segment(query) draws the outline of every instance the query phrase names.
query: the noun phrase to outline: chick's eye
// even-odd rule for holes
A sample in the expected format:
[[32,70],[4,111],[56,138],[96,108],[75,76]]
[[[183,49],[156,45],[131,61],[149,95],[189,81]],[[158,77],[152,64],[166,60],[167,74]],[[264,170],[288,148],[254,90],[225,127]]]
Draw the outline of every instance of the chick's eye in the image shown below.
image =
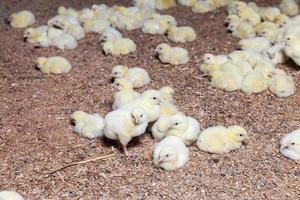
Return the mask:
[[153,96],[153,100],[156,100],[158,98],[154,97]]
[[290,144],[295,145],[294,141],[293,143]]
[[120,84],[118,83],[115,85],[120,86]]
[[140,117],[143,117],[143,114],[141,114]]
[[175,125],[179,125],[178,121],[176,124],[175,122]]
[[244,134],[240,134],[241,138],[243,135]]
[[167,154],[166,157],[169,157],[169,154]]

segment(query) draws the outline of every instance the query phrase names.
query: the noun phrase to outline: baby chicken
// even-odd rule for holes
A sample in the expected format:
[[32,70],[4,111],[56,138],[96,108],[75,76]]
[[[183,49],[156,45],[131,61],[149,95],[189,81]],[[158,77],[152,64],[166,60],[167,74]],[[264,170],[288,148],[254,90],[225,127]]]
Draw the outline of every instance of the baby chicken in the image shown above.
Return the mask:
[[112,27],[109,27],[105,29],[102,33],[100,38],[100,42],[103,42],[116,39],[119,39],[123,37],[121,33],[116,29]]
[[151,18],[154,19],[161,21],[167,22],[169,25],[173,26],[177,26],[177,22],[175,18],[174,17],[170,15],[165,15],[167,14],[163,15],[157,13],[155,13],[151,15]]
[[114,78],[122,78],[126,79],[132,83],[133,87],[133,88],[137,88],[142,87],[150,83],[150,78],[148,73],[145,69],[138,67],[130,68],[130,69],[126,66],[122,65],[118,65],[113,68],[111,73]]
[[113,110],[115,110],[128,103],[139,96],[140,95],[139,93],[134,91],[132,83],[126,79],[122,78],[118,78],[114,80],[114,85],[119,91],[116,93],[115,93],[113,97],[114,101],[112,106]]
[[243,75],[238,71],[230,71],[216,70],[211,73],[211,85],[222,90],[229,91],[227,92],[235,91],[241,89],[243,80]]
[[200,0],[198,1],[193,5],[192,10],[193,12],[198,13],[203,13],[201,14],[205,13],[210,12],[216,9],[216,8],[210,0]]
[[153,161],[154,165],[168,171],[175,170],[184,167],[187,163],[189,159],[189,151],[188,149],[181,140],[174,136],[168,136],[155,145],[153,151]]
[[249,38],[240,40],[239,42],[239,46],[243,49],[250,49],[259,52],[263,52],[265,50],[269,49],[271,47],[271,43],[267,38],[261,37],[252,37],[254,38]]
[[270,60],[274,65],[281,64],[281,63],[285,63],[287,61],[287,57],[284,52],[284,44],[280,43],[278,43],[274,45],[269,49],[268,49],[263,52],[263,56]]
[[283,41],[285,46],[284,50],[286,55],[292,59],[299,67],[300,65],[300,37],[299,35],[300,31],[300,27],[296,27],[294,26],[289,28],[288,28],[284,36]]
[[104,121],[100,114],[94,113],[96,114],[89,114],[85,112],[81,111],[77,111],[73,113],[71,117],[74,121],[75,125],[74,131],[81,136],[84,137],[91,139],[93,139],[97,137],[103,137]]
[[64,32],[63,30],[50,27],[48,30],[48,38],[51,46],[54,46],[59,49],[73,49],[77,47],[77,42],[75,38],[71,35],[69,34]]
[[158,120],[152,125],[151,130],[152,135],[156,140],[160,140],[164,138],[165,137],[167,132],[169,129],[169,125],[171,122],[172,115],[166,114],[161,114]]
[[212,54],[208,53],[206,53],[203,57],[202,59],[205,64],[212,64],[221,65],[225,64],[228,60],[228,59],[227,55],[216,55],[216,56]]
[[12,14],[9,18],[10,25],[14,28],[25,28],[35,23],[35,18],[32,12],[28,11],[29,10],[26,10],[22,11]]
[[176,6],[176,1],[174,0],[155,0],[155,8],[159,10],[165,10]]
[[100,33],[104,32],[109,26],[110,28],[110,23],[106,20],[102,19],[93,19],[89,20],[86,20],[83,24],[83,26],[86,32],[90,32],[102,34]]
[[132,40],[128,38],[119,38],[111,40],[102,43],[103,50],[106,55],[112,54],[110,55],[116,56],[125,55],[130,53],[136,51],[136,45],[133,40]]
[[[232,31],[233,35],[234,36],[238,38],[244,39],[245,38],[251,38],[255,36],[256,34],[253,26],[250,22],[243,20],[242,20],[235,29],[234,27],[233,30],[234,31],[230,30]],[[229,27],[231,29],[232,29],[230,25]]]
[[179,4],[184,6],[191,7],[198,1],[196,0],[178,0],[178,2]]
[[27,28],[24,33],[24,40],[27,42],[32,44],[37,47],[49,47],[50,43],[48,37],[48,27],[46,26],[39,26],[41,27],[33,28]]
[[253,25],[255,25],[261,22],[261,18],[259,14],[254,10],[246,4],[238,4],[237,7],[237,15],[241,17],[243,20],[247,20],[248,21]]
[[219,8],[227,5],[233,0],[211,0],[212,4],[217,8]]
[[58,10],[57,10],[59,15],[68,16],[75,17],[73,18],[78,18],[79,15],[78,11],[74,10],[76,9],[70,8],[72,7],[67,8],[63,6],[59,6]]
[[280,9],[282,13],[287,15],[290,16],[294,16],[298,14],[299,12],[299,7],[296,1],[294,0],[282,0],[282,1],[279,7],[280,7]]
[[149,8],[154,10],[155,8],[155,0],[133,0],[133,4],[135,7],[144,8]]
[[105,117],[104,122],[105,126],[104,129],[104,133],[105,137],[106,137],[113,140],[118,140],[118,141],[122,146],[124,152],[126,156],[130,157],[131,155],[127,150],[126,146],[134,136],[135,137],[142,135],[145,131],[148,125],[148,118],[147,114],[144,109],[137,107],[134,108],[130,110],[120,109],[109,112]]
[[161,88],[160,87],[159,91],[161,94],[162,102],[166,102],[165,101],[169,102],[173,102],[173,95],[175,92],[173,88],[169,86],[165,86]]
[[142,26],[142,32],[146,34],[165,34],[168,29],[168,28],[170,25],[169,23],[165,21],[161,21],[157,19],[150,19],[146,21],[145,21]]
[[172,47],[165,43],[161,43],[156,47],[155,51],[158,55],[159,58],[162,63],[167,63],[173,65],[179,65],[188,63],[189,59],[189,56],[188,51],[182,48],[178,47]]
[[192,27],[186,26],[179,27],[173,26],[172,26],[168,28],[168,38],[172,41],[178,43],[178,42],[182,43],[187,42],[191,42],[195,40],[196,40],[196,33]]
[[285,72],[279,69],[275,69],[270,82],[269,87],[270,91],[279,97],[287,97],[293,95],[295,92],[295,84],[292,77],[287,75]]
[[300,129],[298,129],[296,130],[291,132],[282,137],[282,138],[280,141],[280,152],[286,157],[293,160],[300,160]]
[[258,11],[259,15],[261,16],[262,20],[266,21],[270,21],[273,22],[276,18],[277,16],[281,14],[281,12],[279,8],[275,7],[260,7]]
[[265,76],[260,72],[253,71],[255,72],[250,73],[245,76],[243,81],[242,84],[241,90],[247,94],[258,93],[268,89],[270,78]]
[[210,127],[201,132],[197,140],[197,145],[200,150],[211,153],[218,153],[216,154],[228,153],[233,150],[235,150],[241,147],[242,143],[246,138],[247,140],[247,133],[245,129],[239,126],[231,126],[227,128],[223,126],[217,126],[213,127]]
[[14,191],[7,191],[3,190],[5,191],[0,191],[0,200],[24,200],[24,198],[18,193]]
[[42,57],[37,58],[36,63],[41,72],[45,74],[61,74],[68,73],[72,68],[72,66],[68,60],[63,57],[59,56],[56,56],[52,57],[48,57],[50,58]]

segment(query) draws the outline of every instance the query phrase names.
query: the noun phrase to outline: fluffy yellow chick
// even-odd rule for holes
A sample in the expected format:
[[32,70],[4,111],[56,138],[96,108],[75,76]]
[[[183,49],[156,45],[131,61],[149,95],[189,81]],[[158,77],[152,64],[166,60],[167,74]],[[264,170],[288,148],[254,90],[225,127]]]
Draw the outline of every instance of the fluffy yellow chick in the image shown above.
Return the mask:
[[156,47],[155,51],[158,55],[159,58],[162,63],[167,63],[173,65],[179,65],[188,63],[189,59],[189,56],[188,51],[182,48],[178,47],[172,47],[165,43],[161,43]]
[[172,26],[168,28],[168,35],[167,35],[170,40],[177,43],[179,42],[182,43],[187,42],[191,42],[195,40],[197,36],[196,33],[192,27],[186,26],[179,27],[173,26]]
[[254,66],[254,72],[256,72],[261,73],[264,77],[268,79],[269,75],[270,77],[271,72],[273,72],[274,71],[276,66],[269,60],[267,59],[262,59],[258,61],[257,62]]
[[35,18],[32,12],[28,11],[29,10],[25,10],[23,11],[22,11],[12,14],[9,18],[10,25],[14,28],[24,28],[29,26],[35,23]]
[[299,12],[299,8],[298,3],[294,0],[282,0],[282,1],[279,7],[280,7],[280,9],[282,13],[287,15],[290,16],[294,16],[298,14]]
[[128,38],[118,38],[116,39],[107,41],[103,43],[102,44],[103,50],[106,55],[112,54],[110,55],[116,56],[125,55],[130,53],[136,51],[136,45],[133,40],[132,40]]
[[146,8],[155,9],[155,0],[133,0],[133,5],[136,7],[142,8]]
[[211,0],[212,4],[217,8],[223,7],[227,5],[232,1],[230,0]]
[[282,137],[280,141],[280,152],[286,157],[293,160],[300,160],[300,129],[298,129],[296,130],[291,132]]
[[[234,29],[232,33],[233,33],[233,37],[234,35],[235,37],[243,39],[244,38],[251,38],[255,36],[256,35],[255,30],[253,26],[250,22],[243,20],[242,20],[235,29],[233,28]],[[229,26],[230,31],[232,29],[230,25]]]
[[278,43],[274,45],[269,49],[263,52],[263,56],[270,60],[274,65],[280,64],[281,63],[285,63],[287,61],[287,57],[284,52],[284,44],[280,43]]
[[147,114],[144,109],[137,107],[134,108],[130,110],[128,110],[120,109],[109,112],[105,117],[104,122],[105,123],[104,132],[105,137],[106,137],[113,140],[118,140],[118,141],[122,146],[124,152],[126,156],[131,157],[132,155],[128,152],[126,147],[133,137],[136,137],[141,135],[144,134],[148,125],[148,118]]
[[284,50],[286,55],[292,59],[299,67],[300,65],[300,35],[299,37],[300,31],[300,26],[292,26],[286,30],[286,32],[283,38],[283,41],[285,46]]
[[27,28],[24,33],[24,40],[27,42],[32,44],[37,47],[49,47],[50,43],[48,37],[48,27],[46,26],[39,26],[41,27],[33,28]]
[[250,49],[258,52],[262,52],[267,49],[271,47],[271,43],[267,38],[261,37],[252,37],[254,38],[249,38],[240,40],[239,42],[239,46],[243,49]]
[[154,145],[153,154],[153,161],[154,165],[168,171],[175,170],[184,167],[187,163],[189,159],[189,151],[188,149],[181,140],[174,136],[168,136],[158,143]]
[[171,119],[172,115],[166,114],[161,114],[157,121],[155,121],[151,128],[151,132],[154,139],[159,140],[163,139],[166,135],[167,131],[169,130],[169,126]]
[[236,1],[232,1],[228,4],[227,9],[227,13],[230,15],[237,15],[238,13],[238,7],[245,7],[248,5],[244,2],[242,1],[238,1],[238,0]]
[[295,86],[295,84],[292,77],[287,75],[285,72],[279,69],[276,69],[274,72],[270,82],[269,87],[270,91],[279,97],[286,97],[290,96],[294,94],[296,89]]
[[210,127],[202,131],[199,136],[196,143],[199,149],[206,152],[213,153],[221,154],[224,153],[228,153],[241,147],[242,143],[246,138],[247,140],[247,133],[245,129],[239,126],[231,126],[227,128],[223,126],[216,126],[214,127]]
[[111,73],[114,78],[123,78],[131,82],[133,86],[133,88],[137,88],[142,87],[150,83],[150,78],[148,72],[144,69],[139,67],[129,68],[126,66],[122,65],[118,65],[113,68]]
[[74,121],[75,125],[74,129],[75,133],[79,134],[80,136],[85,137],[91,139],[93,139],[97,137],[103,137],[104,121],[100,114],[94,113],[96,114],[91,114],[81,111],[77,111],[73,113],[71,117]]
[[42,57],[37,58],[36,63],[41,72],[45,74],[61,74],[68,73],[72,68],[72,66],[68,60],[60,56],[56,56],[52,57],[48,57],[50,58]]
[[176,6],[176,1],[174,0],[155,0],[155,8],[159,10],[165,10]]
[[172,26],[177,26],[177,22],[175,18],[173,16],[169,15],[163,15],[155,13],[151,15],[152,20],[153,19],[157,19],[157,20],[166,22]]
[[173,102],[173,95],[175,92],[175,91],[172,87],[168,86],[165,86],[161,88],[160,87],[159,92],[161,93],[161,97],[163,103],[165,101],[172,102]]
[[24,200],[24,198],[18,193],[14,191],[7,191],[3,190],[5,191],[0,191],[0,200]]
[[191,7],[198,1],[196,0],[178,0],[178,2],[179,4],[184,6]]
[[250,73],[245,76],[243,81],[242,84],[241,90],[247,94],[258,93],[268,89],[269,81],[270,83],[270,79],[269,77],[265,77],[261,72],[257,72],[253,71],[255,72]]
[[288,24],[292,21],[290,17],[284,14],[279,14],[281,15],[276,16],[274,20],[274,24],[275,23],[280,27],[286,26]]
[[116,29],[111,27],[109,27],[105,29],[102,33],[100,38],[100,42],[103,42],[116,39],[119,39],[123,37],[121,33]]
[[169,23],[165,21],[161,21],[157,19],[150,19],[146,21],[145,21],[142,26],[142,32],[146,34],[165,34],[168,29],[170,25]]
[[203,57],[202,59],[205,64],[212,64],[221,65],[225,64],[228,60],[228,59],[227,55],[215,55],[208,53],[206,53]]
[[134,91],[132,83],[126,79],[122,78],[115,79],[114,84],[114,85],[119,91],[116,93],[115,93],[113,97],[114,101],[112,106],[113,110],[115,110],[126,104],[132,100],[138,97],[139,97],[140,94],[139,93]]
[[66,16],[70,16],[76,18],[78,18],[79,15],[78,10],[77,12],[74,8],[68,7],[70,8],[63,7],[65,6],[59,6],[58,10],[58,14],[61,15]]
[[237,13],[238,11],[237,15],[241,17],[242,19],[247,20],[253,24],[251,25],[255,25],[261,22],[261,18],[259,14],[254,10],[252,8],[245,4],[238,4],[237,9]]
[[48,38],[51,46],[54,46],[59,49],[75,49],[77,46],[77,42],[75,38],[71,35],[67,33],[66,33],[62,30],[50,27],[48,30]]
[[107,20],[101,19],[92,19],[90,20],[86,20],[83,24],[83,26],[86,32],[90,32],[102,34],[101,33],[110,26],[110,24]]
[[243,75],[240,72],[236,71],[228,71],[216,70],[211,73],[211,85],[215,87],[229,92],[233,91],[238,90],[241,88],[243,79]]
[[281,14],[281,12],[279,8],[275,7],[260,7],[258,11],[259,15],[261,16],[262,20],[266,21],[270,21],[273,22],[276,18],[277,16]]
[[210,12],[216,9],[216,8],[210,0],[200,0],[202,1],[198,1],[193,5],[192,10],[193,12],[198,13],[205,13]]

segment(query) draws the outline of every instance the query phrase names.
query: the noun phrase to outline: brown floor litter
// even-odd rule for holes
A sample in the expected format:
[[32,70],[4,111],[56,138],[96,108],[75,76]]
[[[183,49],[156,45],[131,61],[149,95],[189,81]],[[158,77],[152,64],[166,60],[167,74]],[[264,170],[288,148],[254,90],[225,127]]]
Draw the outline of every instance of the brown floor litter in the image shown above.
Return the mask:
[[[4,24],[3,19],[11,13],[24,9],[30,9],[36,16],[38,25],[44,24],[50,17],[54,16],[59,5],[71,6],[78,9],[97,3],[104,2],[110,5],[121,3],[129,6],[129,1],[119,1],[33,0],[0,0],[0,15],[1,19],[0,30],[0,189],[13,189],[18,191],[28,199],[154,199],[162,198],[169,199],[295,199],[300,198],[300,169],[299,162],[288,160],[280,155],[278,149],[278,141],[283,134],[300,127],[300,76],[296,75],[297,67],[292,64],[280,66],[294,76],[298,90],[294,96],[284,99],[278,98],[269,92],[248,96],[241,92],[227,93],[211,87],[206,79],[196,79],[199,73],[195,66],[205,52],[218,53],[228,53],[236,48],[237,40],[225,31],[223,24],[226,13],[224,9],[202,15],[193,13],[187,8],[178,6],[165,12],[175,16],[180,25],[189,25],[196,29],[199,38],[195,42],[178,45],[189,49],[192,61],[183,66],[163,66],[154,56],[155,46],[162,42],[169,42],[165,36],[150,36],[141,34],[140,30],[125,32],[126,36],[135,40],[138,46],[137,51],[133,54],[120,57],[104,56],[99,49],[97,35],[91,34],[81,41],[75,50],[57,50],[53,48],[37,49],[22,41],[23,29],[14,29]],[[142,66],[147,69],[152,78],[152,83],[146,88],[158,88],[165,85],[172,85],[176,91],[176,102],[183,111],[199,120],[202,128],[220,124],[228,125],[237,124],[244,126],[249,132],[250,138],[247,145],[237,151],[224,155],[212,155],[201,152],[194,146],[190,148],[191,154],[189,163],[184,169],[168,172],[154,168],[151,162],[151,153],[153,142],[150,134],[146,134],[131,144],[128,150],[138,155],[137,159],[131,160],[127,158],[118,150],[116,156],[102,161],[73,166],[49,175],[49,171],[74,161],[79,161],[111,154],[114,143],[105,142],[99,139],[89,140],[81,138],[72,132],[72,127],[69,121],[71,113],[76,110],[83,110],[89,112],[99,112],[103,115],[109,111],[112,101],[112,89],[109,76],[111,68],[118,63],[130,66]],[[75,67],[69,74],[60,76],[44,75],[35,69],[33,62],[38,56],[53,56],[56,55],[65,56]],[[279,1],[263,1],[259,5],[272,5]]]

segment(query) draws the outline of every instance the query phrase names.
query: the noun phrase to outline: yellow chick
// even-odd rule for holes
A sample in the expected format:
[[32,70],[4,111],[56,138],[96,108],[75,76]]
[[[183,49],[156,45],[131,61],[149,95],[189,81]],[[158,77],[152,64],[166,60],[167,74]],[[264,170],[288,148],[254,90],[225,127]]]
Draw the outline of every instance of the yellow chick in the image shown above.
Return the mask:
[[75,124],[74,131],[81,136],[84,137],[91,139],[93,139],[97,137],[103,137],[104,121],[100,114],[94,113],[96,114],[91,114],[81,111],[77,111],[73,113],[71,117]]
[[239,43],[238,43],[241,48],[245,50],[246,48],[247,50],[249,49],[253,50],[257,52],[262,52],[267,49],[271,47],[271,43],[267,38],[261,37],[252,37],[254,38],[249,38],[240,40]]
[[68,60],[60,56],[56,56],[52,57],[48,57],[50,58],[42,57],[37,58],[36,63],[41,72],[45,74],[61,74],[68,73],[72,68],[72,66]]
[[292,20],[290,17],[284,14],[279,14],[281,15],[276,16],[274,20],[274,24],[275,22],[278,26],[279,27],[283,27],[290,23]]
[[118,65],[113,68],[111,73],[114,78],[123,78],[131,82],[133,86],[133,88],[137,88],[142,87],[150,83],[150,78],[148,72],[144,69],[139,67],[129,68],[126,66],[122,65]]
[[214,6],[214,7],[218,8],[223,7],[228,5],[232,0],[210,0]]
[[270,82],[269,87],[270,91],[279,97],[286,97],[290,96],[294,94],[296,89],[295,86],[295,84],[292,77],[287,75],[283,70],[277,69],[274,72]]
[[175,92],[175,90],[171,87],[169,86],[165,86],[161,88],[160,87],[159,91],[161,94],[161,101],[163,102],[167,101],[168,102],[173,102],[174,98],[173,100],[173,95]]
[[24,33],[24,40],[27,42],[32,44],[37,47],[49,47],[50,43],[48,37],[48,27],[46,26],[39,26],[41,27],[33,28],[27,28]]
[[281,64],[281,63],[285,63],[287,61],[287,57],[284,52],[284,44],[280,43],[278,43],[274,45],[269,49],[263,52],[263,56],[270,60],[274,65]]
[[50,27],[48,30],[48,38],[51,46],[54,46],[59,49],[75,49],[77,46],[77,42],[75,38],[71,35],[67,33],[66,34],[63,30]]
[[174,0],[155,0],[155,8],[159,10],[165,10],[176,6],[176,1]]
[[158,143],[154,145],[153,154],[153,162],[156,167],[158,167],[162,168],[167,171],[175,170],[181,168],[183,168],[187,163],[189,159],[189,151],[188,149],[181,140],[174,136],[168,136]]
[[105,29],[102,33],[100,38],[100,42],[103,42],[116,39],[119,39],[123,37],[121,33],[116,29],[111,27],[109,27]]
[[186,26],[184,26],[180,27],[172,26],[168,28],[168,32],[167,35],[170,40],[177,43],[179,42],[182,43],[187,42],[191,42],[195,40],[197,36],[196,33],[192,27]]
[[286,157],[293,160],[300,160],[300,129],[299,129],[292,131],[293,132],[287,134],[281,138],[280,143],[280,152]]
[[253,24],[251,25],[255,25],[261,22],[261,18],[259,14],[254,10],[246,4],[238,4],[237,9],[237,13],[238,11],[237,15],[241,17],[242,19],[247,20]]
[[227,9],[227,13],[230,15],[237,15],[238,13],[238,7],[245,7],[248,5],[245,2],[237,0],[238,1],[232,1],[228,4]]
[[114,101],[112,106],[113,110],[115,110],[128,103],[134,99],[140,96],[140,94],[139,93],[134,91],[132,83],[126,79],[122,78],[118,78],[114,80],[114,85],[119,91],[116,93],[115,93],[113,97]]
[[155,13],[151,15],[151,18],[154,19],[161,21],[162,21],[166,22],[172,26],[177,26],[177,22],[175,18],[173,16],[169,15],[163,15],[156,13]]
[[188,51],[182,48],[178,47],[172,47],[165,43],[161,43],[156,47],[155,51],[158,55],[159,59],[162,63],[167,63],[173,65],[179,65],[188,63],[189,59],[189,56]]
[[28,11],[29,10],[26,10],[22,11],[15,13],[11,15],[10,15],[9,19],[10,25],[14,28],[25,28],[35,23],[35,18],[32,12]]
[[66,16],[70,16],[76,18],[78,18],[79,15],[78,10],[77,12],[74,8],[68,7],[70,8],[63,7],[65,6],[59,6],[58,10],[58,14],[61,15]]
[[256,72],[260,73],[266,78],[268,78],[273,71],[274,71],[276,66],[269,60],[267,59],[262,59],[258,61],[257,62],[254,66],[254,72]]
[[227,128],[223,126],[217,126],[213,127],[210,127],[202,131],[199,136],[196,143],[199,149],[206,152],[213,153],[221,154],[224,153],[228,153],[241,147],[242,143],[247,139],[247,133],[245,129],[239,126],[231,126]]
[[299,37],[300,31],[300,26],[292,26],[287,29],[285,34],[283,38],[283,41],[285,46],[284,50],[286,55],[292,59],[299,67],[300,65],[300,35]]
[[0,200],[24,200],[24,198],[18,193],[14,191],[10,191],[2,190],[4,191],[0,191]]
[[161,21],[157,19],[150,19],[146,21],[145,21],[142,26],[142,32],[146,34],[165,34],[168,29],[170,25],[169,23],[165,21]]
[[166,136],[166,132],[169,130],[169,126],[171,119],[172,115],[166,114],[161,114],[157,121],[155,121],[151,128],[151,132],[154,139],[155,138],[156,140],[160,140],[162,139]]
[[101,33],[110,26],[110,24],[107,20],[99,19],[92,19],[90,20],[86,20],[83,24],[83,26],[86,32],[90,32],[102,34]]
[[299,8],[298,3],[294,0],[282,0],[280,5],[279,6],[282,13],[287,15],[290,16],[294,16],[298,14],[299,12]]
[[208,53],[206,53],[203,57],[202,59],[205,64],[209,64],[222,65],[226,63],[227,61],[228,63],[228,56],[226,55],[215,55]]
[[133,52],[136,51],[136,45],[133,40],[132,40],[128,38],[118,38],[116,39],[107,41],[103,43],[102,44],[103,50],[106,56],[110,54],[114,56],[116,56],[125,55]]
[[268,21],[273,22],[276,18],[277,16],[281,14],[281,12],[279,8],[275,7],[259,7],[259,8],[258,12],[263,21]]
[[133,4],[135,7],[144,8],[149,8],[154,10],[155,8],[155,0],[133,0]]
[[242,84],[241,90],[247,94],[258,93],[268,89],[269,81],[270,83],[270,79],[269,77],[265,77],[261,72],[257,72],[253,71],[255,72],[250,73],[245,76],[243,81]]
[[104,133],[105,137],[106,137],[113,140],[118,140],[118,141],[122,146],[124,152],[127,157],[131,157],[132,155],[127,150],[127,145],[131,140],[134,137],[140,136],[140,135],[144,134],[148,125],[148,118],[147,114],[144,109],[137,107],[134,108],[130,110],[120,109],[109,112],[105,117],[104,120],[105,127],[104,128]]
[[198,1],[193,5],[192,10],[193,12],[198,13],[203,13],[201,14],[205,13],[210,12],[216,9],[216,8],[210,0],[200,0],[202,1]]
[[[244,39],[245,38],[251,38],[255,36],[256,34],[253,26],[250,22],[243,20],[238,24],[238,25],[234,31],[233,29],[233,36],[237,37],[238,38]],[[229,28],[230,29],[232,29],[230,25]]]
[[178,0],[178,3],[183,6],[191,7],[198,1],[196,0]]
[[243,79],[243,75],[240,72],[236,71],[228,71],[216,70],[211,73],[211,85],[222,90],[228,91],[229,92],[233,91],[238,90],[241,88]]

